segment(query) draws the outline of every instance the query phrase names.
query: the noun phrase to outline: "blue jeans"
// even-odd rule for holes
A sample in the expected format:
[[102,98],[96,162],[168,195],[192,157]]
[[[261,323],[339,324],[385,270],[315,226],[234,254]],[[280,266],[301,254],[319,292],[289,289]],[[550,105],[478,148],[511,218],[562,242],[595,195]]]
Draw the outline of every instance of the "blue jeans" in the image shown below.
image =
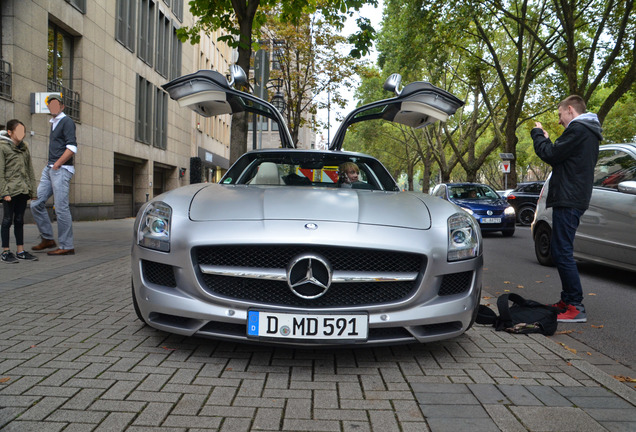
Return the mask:
[[581,305],[583,298],[582,287],[577,266],[573,256],[573,246],[576,231],[579,225],[580,219],[584,211],[575,208],[559,207],[554,207],[552,215],[552,225],[551,248],[552,257],[558,270],[562,285],[561,299],[567,304],[576,305]]
[[53,228],[46,207],[47,200],[53,195],[58,228],[58,238],[59,248],[64,249],[74,249],[72,223],[72,219],[69,204],[69,198],[70,182],[73,174],[66,169],[62,168],[55,170],[47,166],[43,169],[39,185],[37,191],[37,199],[31,201],[31,213],[37,225],[42,238],[52,240],[54,239]]

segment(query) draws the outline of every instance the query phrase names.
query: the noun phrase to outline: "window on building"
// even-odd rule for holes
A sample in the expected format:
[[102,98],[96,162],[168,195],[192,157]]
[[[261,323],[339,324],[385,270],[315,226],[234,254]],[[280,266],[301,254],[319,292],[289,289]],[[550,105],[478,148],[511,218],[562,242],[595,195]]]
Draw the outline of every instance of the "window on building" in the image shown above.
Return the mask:
[[157,55],[155,67],[156,71],[167,78],[170,70],[170,59],[172,39],[172,27],[169,18],[160,11],[157,29],[157,42],[156,53]]
[[138,57],[146,63],[150,65],[153,65],[154,41],[154,35],[156,23],[155,12],[155,2],[151,0],[140,0],[140,9],[138,30]]
[[172,0],[172,4],[171,8],[173,13],[177,19],[181,22],[183,21],[184,0]]
[[168,94],[161,89],[155,86],[146,79],[138,75],[137,77],[136,100],[135,140],[165,150],[167,146],[168,103]]
[[135,21],[137,5],[137,0],[117,0],[116,23],[116,40],[130,50],[134,52],[135,46],[134,47],[135,39]]
[[167,147],[167,125],[168,121],[167,117],[168,111],[168,94],[160,88],[155,88],[155,98],[156,104],[155,104],[154,127],[154,133],[153,146],[165,150]]
[[50,22],[48,32],[48,51],[47,74],[47,91],[56,92],[60,92],[63,96],[66,114],[76,121],[80,121],[80,100],[79,93],[73,91],[74,43],[74,38],[54,24]]
[[11,64],[3,60],[0,60],[0,97],[11,99],[12,97],[12,73]]
[[178,39],[177,34],[177,30],[174,26],[172,30],[171,43],[171,51],[170,74],[170,79],[174,79],[181,76],[181,69],[182,47],[182,42]]
[[68,3],[72,5],[82,13],[86,13],[86,0],[64,0]]
[[147,144],[151,144],[152,136],[152,109],[153,85],[144,78],[138,75],[137,78],[136,101],[136,116],[135,139],[140,142]]
[[281,70],[281,61],[283,54],[284,45],[284,41],[280,40],[274,40],[272,47],[272,61],[271,70]]
[[[268,120],[266,117],[260,116],[257,115],[257,131],[267,131],[268,129]],[[252,114],[250,114],[249,118],[248,127],[248,131],[253,131],[255,122]]]
[[48,68],[48,80],[63,87],[72,88],[73,76],[73,58],[74,42],[72,37],[54,24],[49,24]]

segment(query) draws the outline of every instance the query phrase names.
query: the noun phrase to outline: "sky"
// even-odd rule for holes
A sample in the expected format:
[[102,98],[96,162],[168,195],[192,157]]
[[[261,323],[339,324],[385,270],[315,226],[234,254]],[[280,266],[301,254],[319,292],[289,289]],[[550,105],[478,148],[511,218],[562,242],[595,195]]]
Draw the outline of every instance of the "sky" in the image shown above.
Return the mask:
[[[329,116],[331,126],[329,132],[326,129],[318,133],[316,138],[317,148],[321,143],[326,144],[328,135],[332,138],[341,122],[335,121],[337,114],[345,115],[356,107],[356,103],[354,96],[354,90],[346,90],[342,92],[344,96],[348,97],[349,102],[346,108],[341,110],[332,108],[328,116],[327,110],[319,110],[318,116],[322,121],[326,122]],[[372,25],[376,31],[379,30],[382,17],[383,0],[378,0],[378,6],[375,8],[369,5],[364,5],[360,12],[360,16],[370,19]],[[345,25],[344,34],[348,35],[354,32],[357,28],[356,21],[357,15],[348,20]],[[375,63],[377,57],[377,53],[374,46],[371,51],[364,59]],[[321,95],[326,101],[327,95]]]

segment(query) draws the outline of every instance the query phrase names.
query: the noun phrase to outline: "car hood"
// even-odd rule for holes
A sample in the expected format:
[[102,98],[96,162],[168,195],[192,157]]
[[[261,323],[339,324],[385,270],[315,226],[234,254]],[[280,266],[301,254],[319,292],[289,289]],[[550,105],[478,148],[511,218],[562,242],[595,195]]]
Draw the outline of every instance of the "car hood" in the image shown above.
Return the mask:
[[473,209],[482,209],[495,207],[498,208],[504,208],[509,206],[506,200],[502,199],[486,199],[488,200],[481,199],[477,201],[471,200],[456,199],[451,201],[455,203],[455,204]]
[[190,219],[194,221],[290,220],[325,221],[391,226],[415,229],[429,229],[431,225],[430,215],[425,203],[412,194],[396,192],[387,192],[350,189],[326,189],[322,188],[230,185],[213,184],[199,191],[192,200],[189,212]]

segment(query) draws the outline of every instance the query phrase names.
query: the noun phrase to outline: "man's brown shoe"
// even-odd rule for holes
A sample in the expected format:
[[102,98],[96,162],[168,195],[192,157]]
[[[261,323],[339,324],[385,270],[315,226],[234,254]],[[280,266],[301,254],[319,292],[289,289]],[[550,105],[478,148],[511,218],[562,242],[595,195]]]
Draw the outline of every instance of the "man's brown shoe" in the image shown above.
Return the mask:
[[59,249],[59,248],[52,251],[47,252],[47,255],[55,256],[62,255],[74,255],[74,249]]
[[32,247],[33,252],[34,251],[40,251],[45,249],[57,247],[55,240],[42,238],[42,240],[39,244]]

